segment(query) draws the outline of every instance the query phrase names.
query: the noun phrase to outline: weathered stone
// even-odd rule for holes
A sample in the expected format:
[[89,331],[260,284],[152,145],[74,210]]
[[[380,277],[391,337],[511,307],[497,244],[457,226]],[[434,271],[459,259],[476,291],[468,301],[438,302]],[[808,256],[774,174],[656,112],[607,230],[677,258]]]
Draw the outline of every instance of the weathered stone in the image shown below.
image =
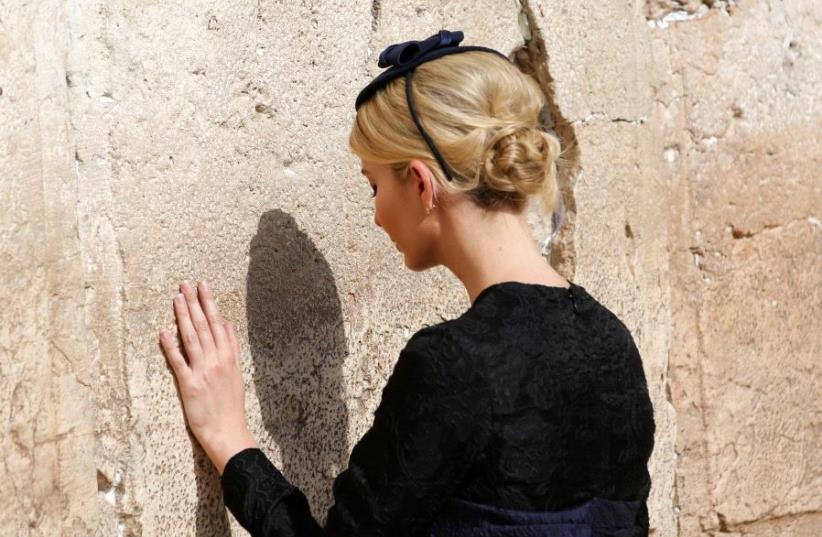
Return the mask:
[[[331,501],[330,483],[347,461],[348,451],[368,426],[398,352],[417,328],[460,314],[468,305],[464,290],[445,268],[412,274],[373,220],[370,193],[346,147],[356,93],[377,73],[376,56],[389,42],[424,37],[442,28],[465,30],[466,42],[493,46],[529,64],[550,101],[543,119],[569,150],[560,181],[569,215],[550,257],[559,269],[615,311],[633,332],[644,360],[657,420],[650,508],[653,535],[815,536],[820,522],[819,361],[822,275],[820,234],[822,98],[822,8],[818,2],[695,1],[603,2],[516,2],[300,2],[124,4],[101,1],[91,4],[13,2],[0,18],[0,257],[3,279],[0,288],[0,496],[0,532],[4,535],[242,535],[242,530],[224,509],[217,474],[187,429],[173,379],[158,344],[158,329],[174,326],[171,301],[181,279],[212,281],[223,316],[237,322],[241,336],[250,426],[263,449],[308,496],[315,515],[322,520]],[[537,240],[549,229],[544,215],[529,214]]]
[[822,12],[816,2],[794,2],[776,5],[737,1],[731,13],[717,6],[700,18],[654,30],[658,106],[654,118],[662,142],[673,217],[669,220],[673,334],[670,358],[671,398],[677,413],[676,507],[679,512],[679,534],[806,535],[818,517],[822,476],[814,463],[820,456],[818,425],[820,381],[818,366],[822,350],[820,297],[822,246],[819,219],[822,198],[819,88],[820,58],[806,52],[822,45]]

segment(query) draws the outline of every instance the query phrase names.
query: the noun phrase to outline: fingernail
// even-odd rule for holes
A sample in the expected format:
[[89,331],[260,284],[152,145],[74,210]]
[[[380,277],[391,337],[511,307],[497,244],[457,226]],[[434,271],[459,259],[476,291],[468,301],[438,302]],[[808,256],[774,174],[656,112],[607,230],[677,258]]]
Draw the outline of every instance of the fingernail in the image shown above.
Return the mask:
[[178,293],[178,294],[175,298],[176,301],[178,302],[182,302],[184,298],[184,296],[182,293]]
[[187,280],[183,280],[180,285],[180,289],[185,290],[189,286],[189,282]]
[[203,280],[202,283],[202,287],[204,291],[208,291],[209,289],[207,282],[208,281]]

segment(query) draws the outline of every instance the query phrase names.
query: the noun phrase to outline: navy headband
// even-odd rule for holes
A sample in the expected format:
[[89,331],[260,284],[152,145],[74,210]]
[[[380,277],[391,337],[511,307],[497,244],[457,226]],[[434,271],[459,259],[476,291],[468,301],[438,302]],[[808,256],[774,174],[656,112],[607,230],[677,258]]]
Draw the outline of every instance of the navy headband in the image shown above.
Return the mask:
[[378,66],[383,68],[389,67],[368,84],[358,95],[355,102],[355,110],[366,102],[392,80],[404,75],[406,80],[406,95],[410,113],[421,135],[429,147],[449,181],[453,180],[452,172],[442,156],[436,148],[434,143],[423,127],[413,105],[411,81],[414,69],[421,64],[451,54],[472,51],[492,52],[510,62],[508,57],[493,49],[479,46],[458,46],[464,37],[463,32],[442,30],[436,34],[422,41],[408,41],[390,45],[379,54]]

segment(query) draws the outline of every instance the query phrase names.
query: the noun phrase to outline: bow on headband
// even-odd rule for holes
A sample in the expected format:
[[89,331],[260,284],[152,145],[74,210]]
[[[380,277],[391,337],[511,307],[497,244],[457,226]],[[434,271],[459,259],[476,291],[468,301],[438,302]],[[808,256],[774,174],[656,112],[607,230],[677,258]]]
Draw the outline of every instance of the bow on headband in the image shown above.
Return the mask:
[[463,40],[464,35],[462,31],[442,30],[423,41],[408,41],[390,45],[381,52],[378,59],[378,66],[382,68],[390,67],[369,83],[358,95],[354,105],[357,109],[393,79],[404,75],[406,82],[406,97],[410,113],[420,134],[427,144],[449,181],[453,180],[453,172],[422,125],[414,106],[412,91],[412,77],[415,68],[419,65],[446,55],[471,51],[483,51],[493,53],[508,61],[508,57],[493,49],[477,46],[460,47],[459,43]]
[[456,46],[463,40],[464,36],[462,31],[453,32],[446,30],[442,30],[436,34],[422,41],[408,41],[391,45],[384,49],[379,56],[378,62],[378,66],[382,68],[393,66],[400,67],[411,61],[436,49]]

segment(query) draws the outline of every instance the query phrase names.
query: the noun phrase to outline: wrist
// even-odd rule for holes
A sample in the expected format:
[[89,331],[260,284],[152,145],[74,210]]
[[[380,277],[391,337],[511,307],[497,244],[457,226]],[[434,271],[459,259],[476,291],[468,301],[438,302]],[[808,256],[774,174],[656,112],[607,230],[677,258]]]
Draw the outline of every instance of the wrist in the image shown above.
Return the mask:
[[249,430],[244,430],[238,434],[225,434],[209,442],[207,448],[204,444],[204,448],[209,458],[220,476],[222,476],[226,465],[231,458],[236,454],[245,449],[259,447]]

